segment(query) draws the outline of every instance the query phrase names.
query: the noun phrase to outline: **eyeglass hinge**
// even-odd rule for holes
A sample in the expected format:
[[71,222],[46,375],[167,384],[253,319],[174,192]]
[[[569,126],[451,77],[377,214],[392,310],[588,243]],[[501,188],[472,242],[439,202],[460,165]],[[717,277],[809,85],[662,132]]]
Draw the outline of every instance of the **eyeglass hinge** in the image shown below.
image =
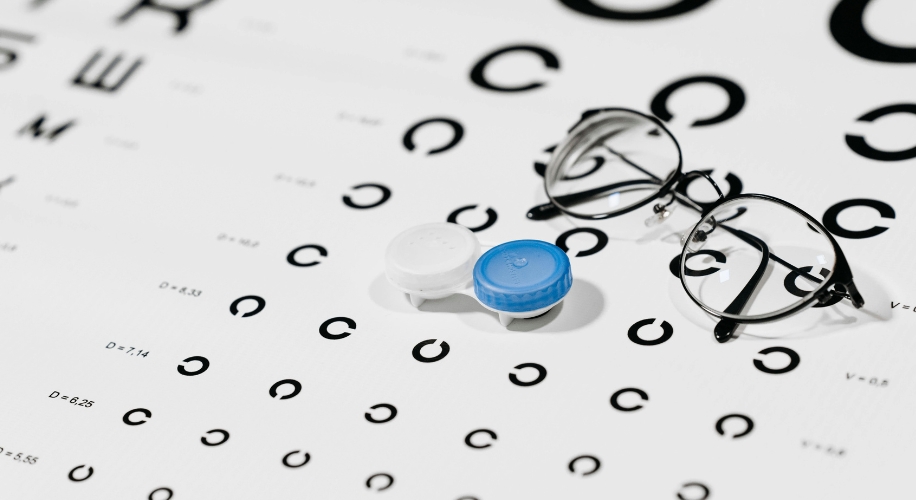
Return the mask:
[[820,293],[816,295],[816,298],[820,304],[826,304],[832,297],[837,297],[850,300],[856,308],[860,308],[864,305],[864,301],[859,294],[854,284],[850,282],[851,283],[845,285],[837,283],[830,289],[821,291]]

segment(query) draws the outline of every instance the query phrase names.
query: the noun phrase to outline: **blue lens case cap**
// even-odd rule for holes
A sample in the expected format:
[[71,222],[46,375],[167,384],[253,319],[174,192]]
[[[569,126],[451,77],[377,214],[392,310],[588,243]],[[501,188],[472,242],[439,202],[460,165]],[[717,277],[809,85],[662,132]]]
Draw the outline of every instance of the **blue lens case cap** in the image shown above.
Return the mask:
[[565,297],[572,284],[572,276],[569,258],[560,248],[553,244],[537,240],[516,240],[493,247],[479,258],[473,270],[474,288],[475,295],[485,306],[499,311],[514,312],[533,311],[553,305]]

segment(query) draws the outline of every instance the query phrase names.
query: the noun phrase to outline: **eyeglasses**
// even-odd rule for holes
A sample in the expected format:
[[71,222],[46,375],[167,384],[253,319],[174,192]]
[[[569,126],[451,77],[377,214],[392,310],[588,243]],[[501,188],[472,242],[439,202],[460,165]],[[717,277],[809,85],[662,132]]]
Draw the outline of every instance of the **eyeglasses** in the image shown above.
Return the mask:
[[[700,219],[682,239],[683,249],[671,266],[689,297],[706,312],[719,320],[713,331],[719,343],[731,339],[739,325],[775,321],[816,305],[831,305],[847,298],[858,309],[865,304],[854,283],[851,270],[837,242],[821,223],[801,209],[781,199],[761,194],[746,194],[727,198],[708,174],[700,171],[682,172],[682,158],[679,144],[669,130],[656,118],[629,109],[612,108],[588,111],[556,148],[544,172],[545,189],[549,202],[530,209],[528,218],[541,221],[562,214],[583,219],[598,220],[616,217],[636,210],[659,199],[645,225],[650,226],[666,221],[678,203],[700,214]],[[697,177],[707,180],[717,193],[718,200],[710,204],[698,202],[687,196],[686,186]]]

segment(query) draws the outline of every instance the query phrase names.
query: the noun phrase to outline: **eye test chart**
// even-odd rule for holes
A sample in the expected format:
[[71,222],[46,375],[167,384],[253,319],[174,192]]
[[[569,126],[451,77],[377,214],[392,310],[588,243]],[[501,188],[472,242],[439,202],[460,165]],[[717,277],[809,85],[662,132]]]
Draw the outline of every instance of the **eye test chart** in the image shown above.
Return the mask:
[[[648,499],[913,498],[910,474],[916,464],[916,269],[910,255],[916,232],[916,66],[915,5],[905,0],[736,1],[732,0],[343,1],[321,2],[202,0],[6,0],[0,8],[0,497],[22,499],[392,498],[401,499],[643,498]],[[662,120],[683,149],[684,170],[705,170],[729,196],[759,192],[790,201],[820,221],[840,244],[866,304],[860,310],[843,301],[770,323],[749,325],[724,345],[713,338],[714,321],[692,302],[669,267],[699,217],[682,207],[663,224],[646,227],[652,205],[611,220],[527,219],[530,207],[547,202],[542,174],[553,150],[586,110],[628,107]],[[569,258],[573,282],[563,302],[541,316],[501,324],[498,314],[461,293],[415,306],[385,277],[385,249],[395,236],[414,225],[450,221],[470,229],[485,249],[515,239],[539,240],[557,245]],[[703,203],[715,200],[697,181],[687,193]],[[726,265],[696,257],[689,265],[701,270]]]

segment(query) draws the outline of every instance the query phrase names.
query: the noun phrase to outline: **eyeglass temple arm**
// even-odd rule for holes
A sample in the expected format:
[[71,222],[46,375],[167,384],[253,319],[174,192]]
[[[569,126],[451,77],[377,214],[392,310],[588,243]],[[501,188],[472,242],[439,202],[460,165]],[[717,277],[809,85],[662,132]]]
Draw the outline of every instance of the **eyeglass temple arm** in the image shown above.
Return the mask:
[[[769,252],[769,248],[763,241],[747,232],[719,224],[719,226],[752,246],[756,247],[763,255],[757,270],[743,290],[723,312],[733,314],[739,314],[747,304],[756,289],[760,279],[765,271],[769,258],[789,269],[795,274],[815,283],[820,284],[822,280],[792,265],[776,255]],[[859,293],[853,281],[851,271],[845,258],[838,246],[835,246],[837,261],[834,272],[837,280],[836,291],[831,291],[826,293],[837,294],[850,300],[856,308],[861,308],[864,304],[864,300]],[[734,319],[723,318],[717,324],[714,330],[715,338],[721,343],[725,342],[730,339],[740,323]],[[818,301],[823,301],[823,297],[818,297]]]
[[[835,244],[836,263],[834,267],[834,278],[836,282],[835,291],[826,291],[826,293],[837,295],[850,300],[857,309],[864,306],[864,301],[853,281],[853,277],[847,261],[839,246]],[[769,257],[795,274],[817,284],[822,283],[822,279],[801,270],[775,254],[770,252]],[[717,226],[730,232],[747,243],[756,246],[748,237],[754,237],[748,233],[736,230],[723,224]],[[827,301],[826,297],[817,297],[821,301]]]
[[605,144],[604,146],[609,152],[618,157],[627,164],[642,172],[646,175],[660,183],[661,182],[661,178],[646,170],[637,164],[628,159],[625,155],[616,151],[609,146]]
[[[643,184],[662,184],[662,179],[633,162],[623,154],[618,152],[609,146],[604,145],[605,149],[622,160],[622,161],[650,177],[651,180],[643,180],[627,181],[603,186],[577,193],[570,194],[554,198],[559,203],[566,205],[573,205],[580,203],[609,191],[630,185]],[[526,215],[530,220],[545,220],[559,215],[561,211],[552,201],[531,208]],[[718,185],[707,173],[694,170],[683,175],[682,179],[687,179],[691,177],[703,177],[711,184],[721,199],[725,197]],[[703,210],[701,206],[689,198],[686,194],[675,191],[673,195],[678,201],[702,214]],[[667,193],[658,193],[662,196]]]
[[[801,270],[775,254],[769,252],[769,258],[782,265],[794,273],[817,284],[821,283],[822,279]],[[757,243],[753,240],[762,241],[749,233],[729,227],[723,224],[720,224],[716,227],[721,227],[752,246],[757,247]]]
[[840,247],[833,241],[836,258],[836,263],[834,267],[834,279],[836,283],[833,290],[829,291],[830,294],[840,296],[850,300],[857,309],[863,307],[865,303],[854,282],[852,272],[846,259]]
[[[725,228],[730,232],[758,249],[762,254],[761,260],[755,273],[737,296],[723,312],[730,314],[740,314],[744,309],[756,290],[758,285],[766,270],[771,256],[767,245],[760,239],[743,231],[732,228]],[[734,332],[739,325],[738,321],[728,318],[722,318],[716,325],[714,329],[714,336],[719,343],[723,343],[732,338]]]
[[[708,173],[698,170],[693,170],[682,175],[678,182],[695,177],[701,177],[708,181],[713,187],[718,195],[720,200],[726,198],[718,185]],[[627,164],[649,176],[651,178],[661,183],[662,179],[656,176],[629,159],[623,154],[618,152],[607,145],[603,145],[606,149]],[[688,205],[692,208],[694,208],[702,213],[702,208],[683,193],[676,193],[675,196],[680,201],[688,200]]]
[[[647,175],[651,179],[644,179],[621,182],[598,187],[577,193],[573,193],[554,198],[555,201],[563,205],[570,206],[586,201],[594,197],[621,187],[635,185],[658,184],[662,183],[661,179],[630,160],[624,155],[605,145],[604,146],[609,152],[618,157],[624,162]],[[549,202],[536,206],[529,210],[526,216],[532,220],[545,220],[559,215],[561,211],[551,200]]]
[[[644,179],[638,180],[625,181],[594,188],[584,191],[561,196],[553,198],[559,203],[565,206],[570,206],[587,201],[606,192],[629,186],[646,185],[656,185],[657,181]],[[536,206],[530,209],[526,215],[530,220],[545,220],[560,215],[561,211],[552,201]]]
[[[714,188],[720,200],[726,198],[716,182],[705,172],[697,170],[693,170],[682,175],[678,182],[679,183],[692,177],[701,177],[708,181]],[[659,183],[663,183],[661,179],[632,161],[624,155],[616,151],[609,146],[605,145],[607,150],[618,157],[627,164],[642,172]],[[677,200],[691,208],[703,214],[703,208],[687,196],[686,193],[681,193],[675,190],[673,194]],[[666,193],[660,193],[662,196]]]

